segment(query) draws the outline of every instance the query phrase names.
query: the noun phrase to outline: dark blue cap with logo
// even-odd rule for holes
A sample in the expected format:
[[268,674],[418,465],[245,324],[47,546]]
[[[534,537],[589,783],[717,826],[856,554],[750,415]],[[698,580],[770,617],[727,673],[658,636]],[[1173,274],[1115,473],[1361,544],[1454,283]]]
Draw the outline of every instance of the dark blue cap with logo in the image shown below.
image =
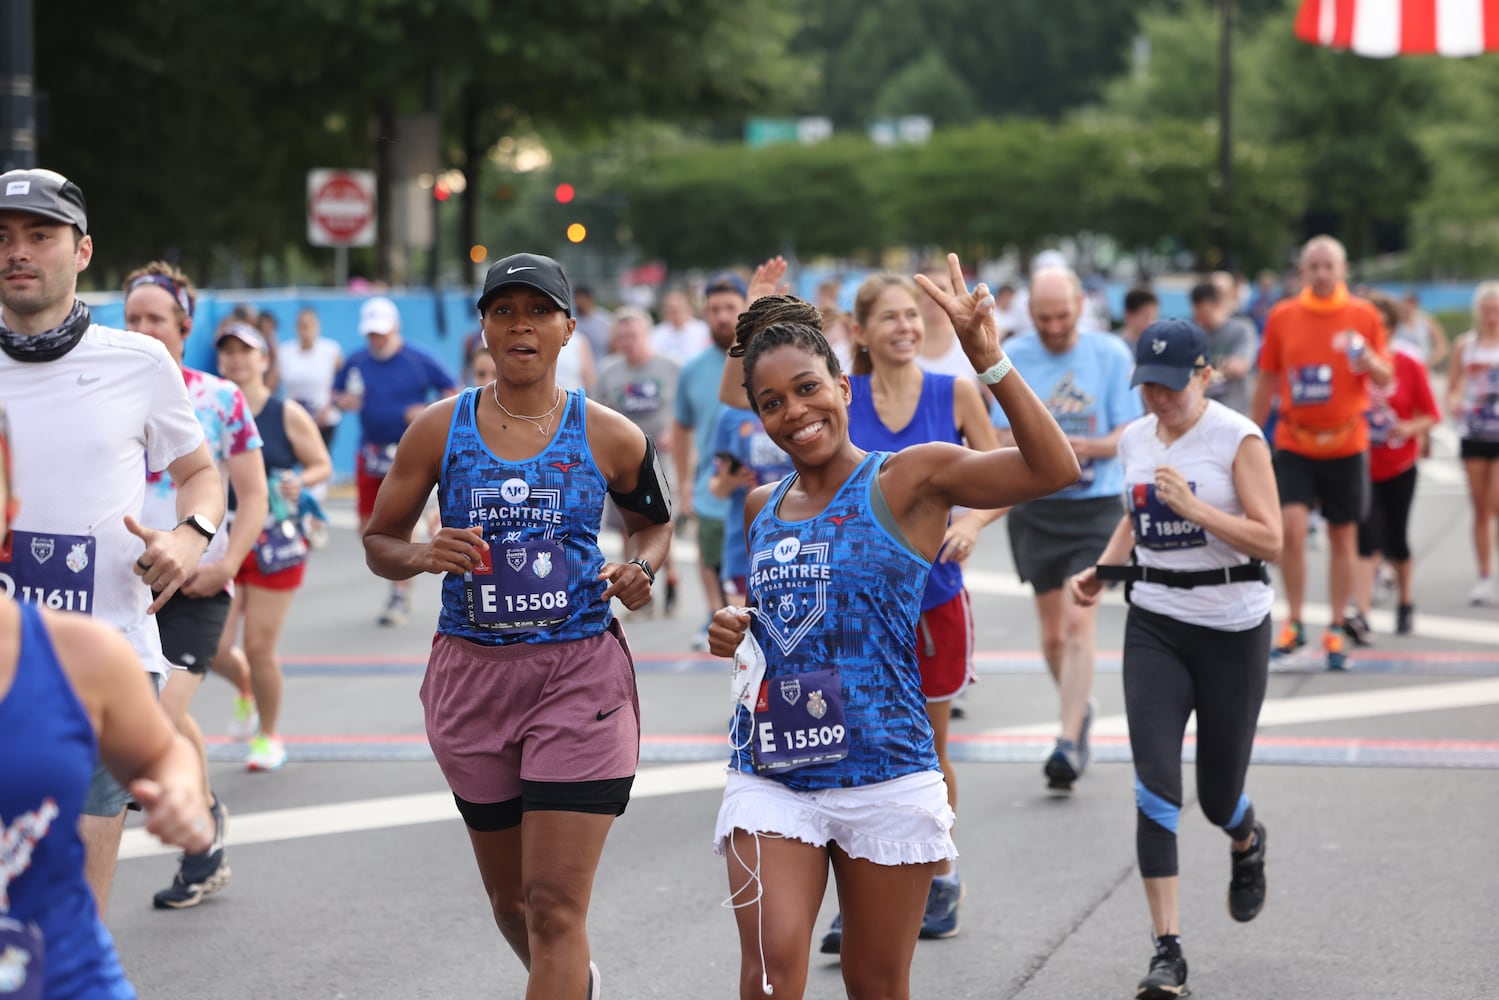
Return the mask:
[[572,294],[570,284],[560,264],[550,257],[528,253],[518,253],[503,258],[488,269],[482,292],[477,301],[478,310],[482,314],[487,304],[501,288],[520,285],[538,290],[549,296],[568,316],[572,316]]
[[704,286],[704,298],[720,292],[731,292],[743,298],[747,297],[748,291],[747,285],[743,278],[730,270],[713,275]]
[[1167,319],[1152,324],[1143,331],[1135,347],[1136,366],[1131,385],[1136,386],[1146,383],[1157,384],[1178,392],[1186,387],[1196,370],[1208,364],[1208,345],[1205,333],[1193,322],[1182,319]]

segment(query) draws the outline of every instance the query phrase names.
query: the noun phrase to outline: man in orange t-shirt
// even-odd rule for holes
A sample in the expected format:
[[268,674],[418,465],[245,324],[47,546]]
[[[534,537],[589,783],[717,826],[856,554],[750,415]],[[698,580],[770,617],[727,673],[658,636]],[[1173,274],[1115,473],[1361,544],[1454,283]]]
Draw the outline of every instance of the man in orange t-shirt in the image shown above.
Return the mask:
[[1387,333],[1373,305],[1348,293],[1346,251],[1335,238],[1317,235],[1304,246],[1299,261],[1304,288],[1298,297],[1281,301],[1272,310],[1265,326],[1250,417],[1263,426],[1269,415],[1273,395],[1279,397],[1274,464],[1281,501],[1284,541],[1281,568],[1290,615],[1276,642],[1272,655],[1283,656],[1305,645],[1302,617],[1306,579],[1305,546],[1310,508],[1319,504],[1328,528],[1330,629],[1322,639],[1329,669],[1344,669],[1344,615],[1352,592],[1358,525],[1367,511],[1370,494],[1368,429],[1364,414],[1370,406],[1367,384],[1388,385],[1393,372],[1386,346]]

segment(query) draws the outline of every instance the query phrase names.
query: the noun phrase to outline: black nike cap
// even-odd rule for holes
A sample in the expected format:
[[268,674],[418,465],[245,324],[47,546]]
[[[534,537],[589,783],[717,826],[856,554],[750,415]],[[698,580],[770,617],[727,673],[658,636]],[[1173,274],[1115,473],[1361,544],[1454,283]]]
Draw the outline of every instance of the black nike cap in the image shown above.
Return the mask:
[[517,253],[501,259],[488,269],[482,292],[476,303],[481,316],[489,301],[503,288],[518,285],[529,287],[545,293],[571,318],[573,311],[571,287],[561,265],[551,257],[527,253]]

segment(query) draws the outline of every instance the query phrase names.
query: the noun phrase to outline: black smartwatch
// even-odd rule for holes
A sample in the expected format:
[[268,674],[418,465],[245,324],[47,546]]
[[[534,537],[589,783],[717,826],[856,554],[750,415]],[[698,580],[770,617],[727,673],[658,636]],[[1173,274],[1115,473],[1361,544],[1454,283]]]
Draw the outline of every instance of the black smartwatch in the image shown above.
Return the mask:
[[211,542],[217,532],[217,526],[201,514],[192,514],[180,521],[176,527],[187,525],[191,527]]
[[642,569],[647,578],[649,583],[653,585],[655,580],[655,573],[647,559],[641,558],[629,560],[627,564],[632,564],[637,566]]

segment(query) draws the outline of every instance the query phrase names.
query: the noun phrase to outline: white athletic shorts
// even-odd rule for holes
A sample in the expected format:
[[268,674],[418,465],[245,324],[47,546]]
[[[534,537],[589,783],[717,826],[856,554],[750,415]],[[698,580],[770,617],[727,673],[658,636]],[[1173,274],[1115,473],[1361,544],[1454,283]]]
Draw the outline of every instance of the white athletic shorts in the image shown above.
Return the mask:
[[834,841],[849,856],[884,865],[927,863],[955,859],[958,854],[950,833],[955,817],[948,803],[946,783],[940,771],[919,772],[873,785],[812,791],[795,791],[770,778],[730,770],[715,828],[714,847],[719,856],[727,853],[727,840],[734,829],[795,839],[821,848]]

